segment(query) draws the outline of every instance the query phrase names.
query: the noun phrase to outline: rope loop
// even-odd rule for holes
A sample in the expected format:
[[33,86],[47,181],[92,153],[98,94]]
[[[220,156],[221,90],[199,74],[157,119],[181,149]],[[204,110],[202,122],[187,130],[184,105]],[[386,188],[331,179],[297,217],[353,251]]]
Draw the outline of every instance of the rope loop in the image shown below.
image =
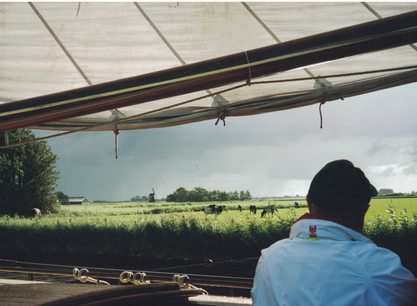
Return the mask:
[[319,108],[320,122],[320,129],[322,129],[323,123],[322,109],[321,111],[322,105],[326,102],[322,102],[319,104]]
[[80,269],[76,268],[73,269],[73,274],[74,278],[78,280],[82,283],[86,283],[88,282],[93,283],[99,285],[99,284],[110,285],[108,282],[101,280],[96,279],[88,276],[89,272],[89,270],[85,268]]
[[320,89],[322,93],[322,100],[319,105],[320,124],[320,128],[321,130],[323,126],[323,122],[322,105],[323,105],[329,100],[328,97],[328,89],[332,87],[332,83],[325,79],[326,78],[321,78],[319,75],[319,78],[316,79],[313,87],[316,89]]
[[218,107],[218,117],[215,123],[217,126],[220,120],[223,122],[223,126],[226,126],[225,118],[227,113],[227,106],[228,102],[225,98],[220,95],[216,95],[215,97],[214,95],[214,100],[212,104],[213,107]]
[[188,275],[184,275],[176,274],[174,275],[173,276],[173,282],[178,284],[181,290],[182,289],[186,289],[199,290],[200,292],[200,294],[207,295],[208,295],[208,292],[205,290],[201,288],[195,286],[188,282],[187,282],[189,279]]
[[322,100],[319,105],[320,124],[320,129],[324,128],[323,127],[323,122],[322,105],[324,105],[328,100],[328,94],[326,88],[323,88],[322,95]]
[[184,275],[176,274],[173,277],[173,282],[177,283],[178,284],[180,288],[184,288],[188,286],[188,284],[184,281],[189,280],[189,279],[188,275]]
[[121,273],[119,279],[121,283],[125,284],[131,282],[133,280],[133,276],[134,276],[132,272],[128,271],[125,271]]
[[218,124],[221,119],[223,123],[223,126],[226,126],[225,117],[225,112],[223,107],[221,107],[221,111],[220,109],[218,117],[215,123],[215,125],[219,125]]
[[120,132],[118,128],[116,124],[113,131],[114,133],[115,138],[114,142],[115,140],[114,146],[115,144],[115,159],[118,159],[118,137],[120,133]]
[[138,272],[133,275],[133,278],[131,282],[136,285],[146,284],[147,283],[145,279],[146,275],[146,273],[142,272]]
[[119,280],[122,284],[131,283],[135,285],[140,285],[150,283],[150,282],[145,280],[146,274],[147,273],[141,272],[134,273],[130,271],[125,271],[120,274]]
[[88,281],[88,276],[89,270],[85,268],[80,269],[76,268],[73,269],[73,274],[74,278],[78,280],[83,283],[89,282]]
[[248,80],[246,82],[249,87],[251,84],[252,77],[251,72],[251,64],[249,60],[249,57],[247,51],[245,51],[245,54],[248,65]]

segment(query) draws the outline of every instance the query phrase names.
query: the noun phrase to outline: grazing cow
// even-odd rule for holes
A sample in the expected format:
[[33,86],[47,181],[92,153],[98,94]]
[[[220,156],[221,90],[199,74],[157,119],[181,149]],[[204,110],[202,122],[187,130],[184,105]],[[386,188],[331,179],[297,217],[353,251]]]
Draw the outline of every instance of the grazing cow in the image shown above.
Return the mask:
[[299,208],[299,203],[298,202],[294,202],[294,206],[295,208]]
[[41,210],[38,208],[32,208],[30,212],[31,217],[40,217],[41,215]]
[[257,209],[255,205],[250,205],[249,207],[250,213],[256,214]]
[[226,206],[222,205],[223,206],[215,206],[215,214],[217,215],[221,213],[225,210]]
[[269,214],[273,215],[275,211],[275,208],[272,206],[268,206],[264,208],[261,213],[261,217],[264,217],[267,213],[271,213]]
[[240,205],[238,205],[238,209],[241,213],[242,211],[242,206]]
[[205,207],[204,206],[204,210],[203,208],[205,214],[208,215],[206,214],[211,214],[215,212],[215,205],[209,205]]
[[225,211],[225,206],[217,206],[213,204],[212,204],[205,207],[204,208],[204,212],[206,215],[209,214],[215,214],[217,215],[223,212],[224,209]]

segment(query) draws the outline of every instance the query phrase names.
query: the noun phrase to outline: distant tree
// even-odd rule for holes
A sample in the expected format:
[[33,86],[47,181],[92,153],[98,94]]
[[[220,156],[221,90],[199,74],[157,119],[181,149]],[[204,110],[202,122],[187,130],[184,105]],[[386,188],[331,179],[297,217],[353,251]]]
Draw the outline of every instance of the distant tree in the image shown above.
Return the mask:
[[209,192],[209,201],[220,201],[220,191],[216,190],[214,190]]
[[230,200],[239,200],[239,192],[237,191],[233,191],[235,192],[231,192],[230,196]]
[[[57,156],[51,152],[50,148],[45,141],[40,141],[32,143],[0,150],[0,214],[25,214],[33,208],[39,208],[44,213],[56,211],[58,207],[57,200],[54,191],[58,177],[58,173],[56,169],[56,164]],[[9,143],[17,143],[35,139],[33,132],[27,129],[20,129],[8,132]],[[2,132],[0,135],[0,143],[5,144],[5,136]]]
[[240,191],[239,198],[239,200],[243,201],[247,200],[251,200],[252,198],[252,197],[249,191],[247,190],[245,191]]
[[172,194],[167,195],[166,200],[168,202],[176,202],[176,198],[174,193]]
[[188,196],[188,200],[194,202],[203,202],[208,201],[209,196],[209,192],[205,189],[201,187],[195,187],[194,189],[190,191]]
[[379,197],[380,196],[384,196],[389,194],[393,194],[394,193],[393,189],[386,188],[382,188],[384,189],[380,189],[378,192]]
[[179,202],[183,202],[188,201],[188,199],[189,191],[183,187],[180,187],[175,191],[177,200]]
[[69,199],[68,195],[67,195],[60,191],[56,192],[55,191],[55,195],[61,204],[63,204],[68,203]]
[[148,197],[146,196],[142,196],[138,195],[133,197],[129,200],[132,202],[148,202]]
[[403,197],[406,195],[403,193],[390,193],[392,194],[387,194],[384,196],[389,197]]
[[189,200],[189,191],[183,187],[179,187],[174,193],[167,196],[167,201],[170,202],[184,202]]
[[228,195],[225,191],[219,191],[218,196],[218,201],[227,201],[229,200]]

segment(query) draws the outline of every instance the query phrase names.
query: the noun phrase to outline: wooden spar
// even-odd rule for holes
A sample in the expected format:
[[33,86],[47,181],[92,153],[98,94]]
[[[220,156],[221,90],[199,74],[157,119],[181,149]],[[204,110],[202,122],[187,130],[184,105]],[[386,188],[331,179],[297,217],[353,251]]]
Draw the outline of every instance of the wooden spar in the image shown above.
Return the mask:
[[0,132],[68,118],[156,100],[221,86],[236,82],[248,80],[249,76],[249,68],[251,78],[258,77],[304,66],[364,53],[382,50],[416,42],[417,38],[417,11],[408,13],[361,24],[261,48],[174,68],[124,79],[43,96],[7,103],[0,105]]

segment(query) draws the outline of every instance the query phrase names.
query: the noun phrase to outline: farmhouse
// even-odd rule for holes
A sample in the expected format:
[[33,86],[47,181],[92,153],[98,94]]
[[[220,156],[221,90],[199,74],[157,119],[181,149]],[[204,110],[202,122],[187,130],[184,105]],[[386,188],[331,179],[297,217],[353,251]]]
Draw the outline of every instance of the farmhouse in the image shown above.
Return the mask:
[[82,196],[77,196],[79,197],[69,197],[68,200],[67,204],[71,204],[73,205],[77,204],[81,204],[85,202],[88,202],[88,199],[87,198]]

